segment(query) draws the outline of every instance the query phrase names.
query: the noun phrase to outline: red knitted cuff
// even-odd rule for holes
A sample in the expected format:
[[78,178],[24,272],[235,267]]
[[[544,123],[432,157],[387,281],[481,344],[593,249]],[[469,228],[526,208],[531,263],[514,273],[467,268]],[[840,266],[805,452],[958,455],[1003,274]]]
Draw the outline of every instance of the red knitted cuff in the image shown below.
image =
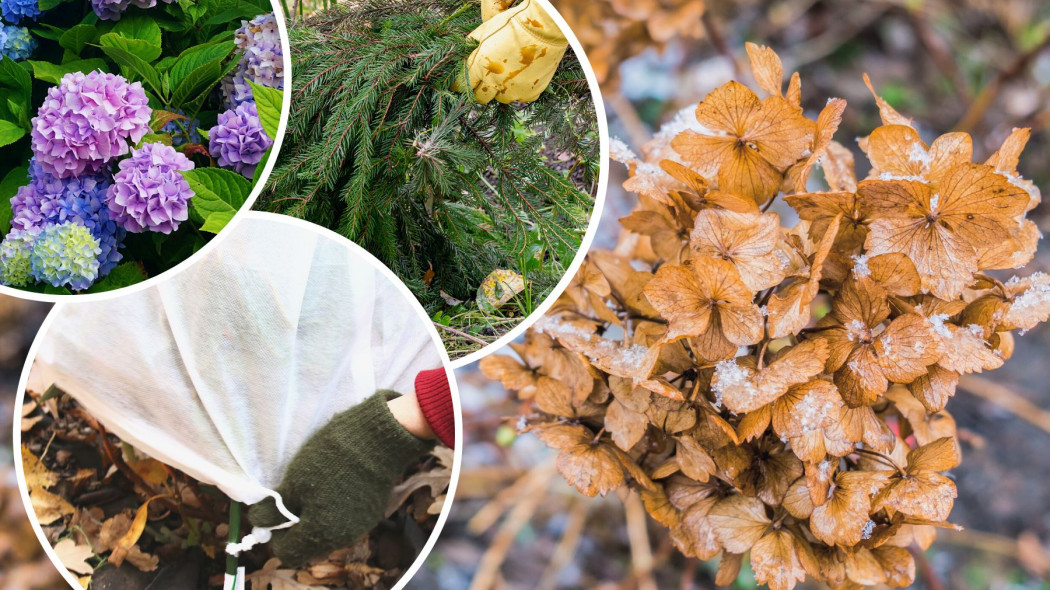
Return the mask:
[[444,367],[419,372],[415,380],[415,388],[417,400],[427,422],[436,436],[442,443],[451,448],[455,448],[455,417],[450,386]]

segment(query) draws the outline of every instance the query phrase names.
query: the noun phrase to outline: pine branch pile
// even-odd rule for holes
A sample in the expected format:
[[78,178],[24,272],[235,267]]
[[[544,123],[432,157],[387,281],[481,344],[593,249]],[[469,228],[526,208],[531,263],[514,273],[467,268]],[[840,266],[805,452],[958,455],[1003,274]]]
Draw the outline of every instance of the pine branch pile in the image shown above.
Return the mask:
[[[257,207],[305,219],[330,228],[364,246],[395,271],[430,309],[442,304],[441,293],[468,300],[489,271],[499,268],[521,269],[530,257],[540,257],[544,273],[529,275],[534,290],[543,293],[558,280],[581,243],[592,204],[599,163],[595,111],[582,69],[572,55],[567,56],[548,90],[532,105],[476,105],[470,96],[451,89],[476,43],[466,36],[482,21],[477,3],[445,0],[395,1],[367,0],[333,9],[291,27],[295,80],[289,126],[280,158]],[[557,170],[551,154],[571,154],[572,170]]]

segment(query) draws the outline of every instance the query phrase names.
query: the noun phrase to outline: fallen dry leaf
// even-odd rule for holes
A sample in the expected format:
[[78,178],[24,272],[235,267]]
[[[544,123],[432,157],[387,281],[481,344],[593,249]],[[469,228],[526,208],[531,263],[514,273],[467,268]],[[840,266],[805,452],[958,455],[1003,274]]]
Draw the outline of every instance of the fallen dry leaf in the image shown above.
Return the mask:
[[92,574],[94,569],[87,560],[94,557],[94,553],[89,546],[76,544],[71,538],[59,540],[54,546],[55,553],[63,564],[69,571],[77,574],[86,575]]
[[297,570],[289,569],[280,569],[280,560],[272,558],[259,570],[245,576],[246,580],[251,584],[251,590],[309,590],[313,587],[299,582],[296,578]]
[[491,272],[482,282],[477,291],[476,300],[480,309],[487,313],[491,313],[510,301],[525,289],[525,281],[523,276],[517,272],[509,270],[498,269]]
[[65,517],[75,513],[75,508],[65,499],[44,489],[40,488],[30,493],[30,498],[34,512],[39,522],[43,525],[47,525]]
[[398,510],[405,501],[417,491],[425,487],[429,487],[431,496],[435,501],[442,496],[451,483],[453,458],[451,449],[440,445],[432,451],[432,455],[438,458],[438,465],[431,469],[415,473],[394,487],[389,500],[386,513],[388,517]]

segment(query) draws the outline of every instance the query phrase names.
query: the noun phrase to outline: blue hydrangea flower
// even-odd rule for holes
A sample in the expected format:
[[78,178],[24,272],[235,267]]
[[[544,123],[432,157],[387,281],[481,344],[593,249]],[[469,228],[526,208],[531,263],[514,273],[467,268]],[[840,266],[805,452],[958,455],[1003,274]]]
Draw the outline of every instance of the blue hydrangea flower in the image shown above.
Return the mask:
[[[92,8],[100,20],[109,21],[119,21],[123,14],[129,6],[135,6],[145,9],[153,8],[157,4],[157,0],[91,0]],[[175,0],[162,0],[166,3],[170,3]]]
[[0,0],[0,14],[7,23],[20,24],[24,18],[35,21],[41,13],[37,0]]
[[30,57],[37,47],[37,42],[31,35],[28,28],[9,25],[0,26],[0,54],[16,61],[24,60]]
[[[160,132],[172,135],[172,146],[177,147],[189,143],[202,144],[202,137],[199,132],[200,121],[196,119],[186,120],[171,121],[161,128]],[[181,115],[186,115],[180,108],[177,113]]]
[[30,257],[31,274],[38,280],[56,287],[68,286],[71,290],[78,291],[86,289],[98,278],[99,264],[98,258],[101,252],[99,241],[89,229],[77,222],[49,226],[42,230],[34,241]]
[[223,82],[222,89],[228,106],[232,109],[243,103],[254,100],[248,80],[262,86],[284,90],[283,53],[280,34],[275,16],[271,13],[258,16],[250,21],[242,21],[242,27],[235,33],[235,41],[237,48],[241,53],[241,60],[236,68]]
[[33,282],[31,270],[30,257],[34,240],[38,232],[37,230],[24,231],[20,230],[12,230],[4,239],[0,246],[0,284],[15,287],[24,287]]
[[30,163],[30,184],[20,187],[11,201],[13,214],[12,228],[23,231],[43,229],[52,225],[75,222],[88,228],[100,244],[98,277],[106,276],[118,264],[122,257],[119,249],[125,236],[125,230],[117,224],[106,203],[106,194],[111,181],[107,171],[92,175],[88,174],[76,178],[60,179],[48,173],[33,159]]

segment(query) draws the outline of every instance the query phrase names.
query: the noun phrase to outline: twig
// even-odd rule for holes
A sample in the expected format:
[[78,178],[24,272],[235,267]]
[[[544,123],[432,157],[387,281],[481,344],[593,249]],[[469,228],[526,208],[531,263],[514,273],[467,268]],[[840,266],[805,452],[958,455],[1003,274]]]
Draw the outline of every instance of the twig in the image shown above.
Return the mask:
[[706,33],[711,42],[722,56],[729,61],[733,71],[735,79],[740,79],[742,76],[740,67],[718,23],[715,19],[710,10],[705,10],[701,18],[702,23]]
[[656,582],[652,574],[653,566],[653,559],[647,527],[647,516],[640,497],[637,493],[631,492],[625,500],[625,513],[632,560],[633,576],[637,581],[639,590],[657,590]]
[[564,533],[555,548],[550,562],[546,568],[536,590],[554,590],[557,586],[558,578],[563,569],[569,564],[576,553],[578,544],[582,535],[588,512],[588,504],[579,497],[573,499],[569,514],[569,519]]
[[977,375],[968,374],[960,377],[959,386],[970,393],[995,404],[1015,414],[1020,418],[1026,421],[1050,434],[1050,412],[1044,410],[1029,400],[1015,392],[1010,388]]
[[928,52],[939,70],[945,73],[951,81],[951,85],[960,101],[967,104],[972,98],[970,90],[965,77],[959,67],[957,60],[943,39],[939,37],[922,15],[909,8],[906,12],[908,20],[917,36]]
[[482,535],[492,527],[506,511],[534,488],[536,480],[541,474],[542,470],[550,469],[550,465],[542,465],[533,468],[521,475],[510,485],[502,489],[469,520],[467,527],[471,534]]
[[680,586],[681,590],[694,590],[695,586],[694,582],[697,560],[691,557],[686,559],[685,567],[683,569],[682,577]]
[[850,11],[850,17],[844,22],[838,23],[797,50],[793,52],[793,60],[785,59],[784,67],[785,71],[796,71],[806,65],[820,60],[834,52],[846,43],[852,40],[861,32],[878,20],[890,6],[871,3],[859,4],[856,10]]
[[978,550],[987,553],[994,553],[1018,559],[1018,545],[1016,540],[991,533],[969,529],[965,529],[961,531],[954,531],[949,529],[939,533],[937,539],[937,543],[946,543]]
[[526,493],[522,496],[521,501],[515,504],[494,537],[488,549],[482,557],[478,568],[469,590],[488,590],[497,586],[501,566],[510,550],[516,537],[522,528],[529,522],[542,501],[547,497],[546,490],[555,472],[554,463],[549,461],[539,465],[530,472],[531,480]]
[[437,322],[433,322],[434,325],[439,328],[447,331],[459,337],[464,338],[478,344],[485,346],[489,344],[489,342],[449,326],[446,326]]
[[618,91],[614,91],[607,94],[604,98],[605,102],[617,116],[627,133],[631,144],[636,150],[640,150],[648,141],[651,135],[649,130],[639,115],[632,103]]
[[908,549],[914,558],[916,563],[919,575],[922,579],[926,587],[930,590],[947,590],[941,581],[931,565],[923,550],[913,543]]
[[982,88],[961,119],[955,126],[955,131],[970,131],[983,119],[986,112],[996,100],[1004,85],[1014,78],[1022,74],[1035,57],[1050,45],[1050,35],[1047,35],[1039,44],[1019,56],[1005,68],[999,71],[995,78]]

